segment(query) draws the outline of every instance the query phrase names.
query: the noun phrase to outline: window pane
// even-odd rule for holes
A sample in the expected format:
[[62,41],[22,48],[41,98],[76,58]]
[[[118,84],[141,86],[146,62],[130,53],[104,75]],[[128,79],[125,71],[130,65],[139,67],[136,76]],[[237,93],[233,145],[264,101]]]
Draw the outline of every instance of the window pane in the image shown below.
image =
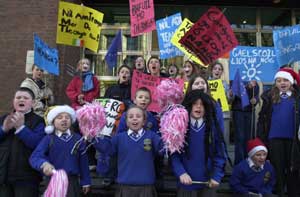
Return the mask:
[[240,32],[235,32],[235,35],[238,41],[239,41],[239,45],[246,46],[256,46],[256,33]]
[[261,19],[262,29],[265,30],[271,30],[281,28],[285,26],[290,26],[291,24],[291,10],[285,9],[281,9],[275,8],[277,9],[267,8],[263,8],[265,9],[261,10]]
[[249,29],[256,29],[256,9],[254,8],[249,8],[231,7],[225,7],[223,10],[224,14],[229,22],[231,24],[232,28]]
[[266,46],[266,47],[270,46],[274,46],[273,40],[273,36],[272,33],[262,33],[261,36],[262,46]]

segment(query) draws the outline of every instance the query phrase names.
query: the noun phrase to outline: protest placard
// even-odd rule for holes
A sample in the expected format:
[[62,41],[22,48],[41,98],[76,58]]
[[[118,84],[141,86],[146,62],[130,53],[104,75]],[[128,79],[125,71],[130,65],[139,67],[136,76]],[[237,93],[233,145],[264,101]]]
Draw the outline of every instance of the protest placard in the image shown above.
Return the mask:
[[156,21],[157,32],[159,44],[160,55],[160,59],[165,59],[177,56],[183,56],[183,53],[175,46],[170,42],[172,37],[174,33],[181,23],[182,21],[181,17],[181,13],[178,13],[162,19]]
[[144,33],[149,32],[155,29],[156,27],[155,25],[154,8],[153,0],[131,0],[129,1],[130,7],[130,19],[131,29],[130,27],[132,37],[140,35]]
[[174,45],[185,54],[188,58],[189,59],[199,64],[204,66],[204,65],[200,59],[196,56],[191,53],[186,49],[185,49],[183,45],[179,43],[179,41],[187,31],[191,28],[194,23],[192,23],[189,19],[185,18],[177,29],[174,33],[171,39],[171,43]]
[[118,125],[123,112],[125,111],[125,106],[123,102],[114,99],[104,98],[102,99],[96,99],[97,101],[101,103],[105,110],[105,113],[107,122],[105,126],[102,130],[101,133],[102,135],[111,136],[117,127]]
[[47,71],[50,73],[57,75],[59,75],[59,67],[58,50],[54,48],[50,48],[46,43],[45,44],[41,38],[39,38],[37,34],[34,34],[34,64],[38,66],[39,68]]
[[253,80],[265,82],[273,82],[275,73],[278,71],[279,67],[278,62],[277,64],[275,52],[273,47],[256,47],[238,46],[232,50],[230,54],[229,67],[230,68],[229,75],[229,79],[232,81],[238,68],[240,71],[241,77],[243,81],[249,81]]
[[102,24],[103,18],[103,13],[100,12],[91,8],[66,2],[60,1],[59,4],[58,16],[57,31],[57,36],[56,41],[58,44],[62,44],[74,46],[78,46],[85,47],[91,50],[96,53],[98,52],[98,49],[100,37],[100,32]]
[[222,107],[222,111],[225,112],[225,111],[229,111],[229,107],[225,91],[223,84],[221,79],[217,79],[219,80],[208,80],[209,87],[211,95],[220,105]]
[[283,28],[284,29],[274,30],[273,33],[273,37],[275,52],[279,66],[281,66],[295,62],[300,61],[300,25],[295,25],[295,26]]
[[229,51],[236,46],[237,46],[238,42],[230,25],[226,18],[223,14],[219,9],[215,7],[211,7],[191,28],[178,42],[182,44],[202,61],[206,65],[211,63]]
[[181,79],[173,79],[160,77],[148,75],[149,74],[145,74],[136,70],[133,71],[131,86],[131,99],[134,100],[136,91],[141,87],[145,87],[149,89],[151,92],[151,99],[152,99],[151,103],[148,107],[147,111],[159,112],[161,111],[157,98],[157,93],[156,88],[160,83],[163,80],[167,80],[165,79],[177,81],[176,82],[183,91],[184,83],[185,82]]

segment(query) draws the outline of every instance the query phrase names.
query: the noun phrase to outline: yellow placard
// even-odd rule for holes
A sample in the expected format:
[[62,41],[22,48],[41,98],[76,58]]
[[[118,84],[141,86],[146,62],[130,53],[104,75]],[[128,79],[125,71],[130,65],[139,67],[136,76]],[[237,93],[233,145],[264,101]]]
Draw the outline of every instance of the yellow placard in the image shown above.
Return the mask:
[[185,95],[186,93],[188,88],[189,82],[187,81],[185,82],[184,83],[184,91],[183,89]]
[[171,39],[171,43],[174,45],[193,61],[201,65],[205,66],[199,58],[195,56],[187,50],[184,46],[179,43],[179,41],[188,30],[192,27],[194,23],[192,23],[189,19],[185,18],[182,22],[180,26],[177,29],[173,35]]
[[60,1],[59,4],[58,16],[57,31],[57,36],[56,41],[58,44],[62,44],[74,46],[80,46],[85,47],[97,53],[99,44],[100,34],[103,18],[103,13],[85,6],[64,2]]
[[229,111],[229,107],[228,102],[226,96],[225,90],[221,79],[217,80],[209,80],[208,82],[211,94],[211,95],[216,101],[220,103],[223,112],[228,111]]

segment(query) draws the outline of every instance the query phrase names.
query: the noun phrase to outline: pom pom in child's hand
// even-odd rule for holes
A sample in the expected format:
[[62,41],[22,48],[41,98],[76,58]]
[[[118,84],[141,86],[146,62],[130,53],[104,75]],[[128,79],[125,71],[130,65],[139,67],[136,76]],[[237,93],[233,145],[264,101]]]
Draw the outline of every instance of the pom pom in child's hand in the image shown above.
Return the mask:
[[89,138],[87,139],[93,138],[98,135],[106,124],[106,120],[105,109],[99,102],[95,101],[94,102],[86,104],[75,112],[79,123],[80,131],[85,138]]
[[63,170],[53,170],[53,173],[50,181],[46,190],[44,194],[44,197],[64,197],[67,195],[68,187],[68,177],[65,171]]
[[189,118],[188,117],[188,113],[186,109],[183,106],[179,105],[171,105],[162,115],[160,125],[161,129],[160,130],[162,135],[162,139],[165,143],[165,147],[171,154],[175,152],[182,152],[185,144],[185,136],[187,131]]

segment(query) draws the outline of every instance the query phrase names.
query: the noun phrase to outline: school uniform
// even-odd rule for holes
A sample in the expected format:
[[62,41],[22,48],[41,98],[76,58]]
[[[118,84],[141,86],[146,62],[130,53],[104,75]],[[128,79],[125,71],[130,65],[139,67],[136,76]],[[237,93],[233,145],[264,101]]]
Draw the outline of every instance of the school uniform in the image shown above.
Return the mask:
[[237,196],[246,195],[250,192],[261,194],[265,196],[272,193],[273,188],[275,184],[275,172],[272,166],[269,161],[266,161],[264,165],[262,166],[256,167],[251,159],[248,156],[248,158],[244,160],[238,164],[234,167],[232,175],[229,182],[232,189]]
[[[177,152],[171,155],[171,160],[174,173],[178,180],[181,175],[185,173],[189,174],[189,175],[193,181],[197,181],[206,182],[212,179],[220,183],[222,178],[224,175],[224,168],[226,161],[224,147],[217,147],[214,154],[213,158],[206,158],[205,141],[206,129],[206,125],[203,119],[195,120],[191,118],[189,129],[187,137],[187,146],[184,152],[180,153]],[[212,191],[206,191],[204,195],[200,194],[208,187],[204,184],[200,184],[184,185],[179,181],[178,182],[179,191],[177,196],[189,196],[200,195],[204,196]],[[215,129],[213,129],[213,143],[218,144],[220,140],[217,133]]]
[[143,197],[152,196],[156,196],[154,185],[156,179],[155,174],[155,169],[154,162],[155,154],[160,153],[163,148],[163,144],[159,136],[153,132],[147,131],[142,129],[137,133],[129,129],[127,132],[123,132],[119,133],[111,139],[107,138],[102,139],[98,138],[99,142],[95,144],[96,149],[101,152],[105,152],[111,155],[117,155],[118,172],[117,179],[117,183],[120,184],[115,196],[145,196]]
[[[42,171],[41,167],[44,162],[48,162],[53,165],[57,169],[61,169],[65,170],[67,174],[69,179],[69,183],[67,196],[80,196],[80,191],[82,186],[87,186],[91,185],[91,181],[89,173],[88,160],[86,152],[83,155],[83,151],[85,151],[85,144],[81,143],[79,147],[75,153],[71,154],[72,149],[74,145],[81,137],[80,135],[72,132],[72,134],[69,130],[64,133],[58,132],[56,130],[55,134],[46,135],[41,142],[32,154],[30,158],[30,162],[31,166],[37,170]],[[80,187],[78,181],[79,179]]]
[[34,149],[45,135],[44,130],[45,124],[43,119],[32,111],[25,114],[25,123],[18,130],[12,129],[10,131],[6,132],[3,131],[3,123],[7,115],[0,117],[0,187],[0,196],[8,197],[13,196],[38,196],[39,181],[41,181],[41,177],[39,173],[34,170],[30,165],[28,161],[31,154]]

